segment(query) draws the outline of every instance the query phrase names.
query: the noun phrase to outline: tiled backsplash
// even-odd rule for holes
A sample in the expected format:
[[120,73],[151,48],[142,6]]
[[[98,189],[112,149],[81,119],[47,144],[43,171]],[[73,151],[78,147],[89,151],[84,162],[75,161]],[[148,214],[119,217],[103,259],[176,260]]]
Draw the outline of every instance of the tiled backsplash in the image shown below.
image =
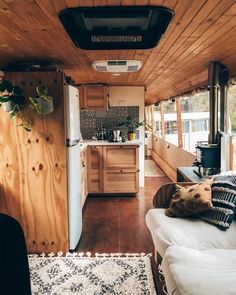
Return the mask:
[[[119,124],[124,121],[127,116],[130,116],[139,122],[139,106],[124,106],[122,107],[112,107],[106,111],[89,111],[81,110],[80,115],[81,127],[81,131],[83,139],[92,139],[92,137],[96,135],[97,131],[102,128],[106,128],[108,134],[112,130],[117,128],[120,129],[124,136],[127,134],[127,127],[119,127]],[[138,130],[136,135],[138,139]]]

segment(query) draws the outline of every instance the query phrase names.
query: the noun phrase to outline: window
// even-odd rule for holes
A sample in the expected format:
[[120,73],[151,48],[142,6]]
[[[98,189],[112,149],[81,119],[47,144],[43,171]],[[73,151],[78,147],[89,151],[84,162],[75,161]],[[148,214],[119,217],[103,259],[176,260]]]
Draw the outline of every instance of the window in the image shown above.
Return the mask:
[[228,104],[229,108],[230,126],[230,130],[233,137],[234,156],[233,157],[233,170],[236,170],[236,86],[233,86],[229,88]]
[[209,97],[208,92],[205,92],[194,95],[190,97],[182,98],[181,103],[181,112],[182,128],[182,132],[183,148],[191,152],[195,152],[195,146],[198,141],[208,141],[209,131]]
[[161,137],[162,136],[161,119],[161,107],[159,104],[158,106],[154,106],[153,114],[154,126],[154,131],[153,129],[154,135],[156,135]]
[[165,136],[165,140],[176,145],[178,145],[178,138],[177,119],[176,106],[176,102],[169,101],[164,104],[164,120]]

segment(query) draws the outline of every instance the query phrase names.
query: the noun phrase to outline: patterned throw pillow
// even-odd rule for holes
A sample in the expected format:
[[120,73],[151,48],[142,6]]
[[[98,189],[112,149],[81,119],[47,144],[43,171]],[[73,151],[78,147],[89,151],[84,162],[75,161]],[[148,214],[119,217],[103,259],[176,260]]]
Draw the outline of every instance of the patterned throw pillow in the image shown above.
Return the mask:
[[169,208],[165,209],[165,214],[170,217],[185,217],[199,214],[199,213],[207,211],[212,208],[211,195],[211,186],[212,180],[209,180],[204,183],[199,183],[194,185],[182,187],[176,184],[176,192],[173,196]]
[[215,225],[224,230],[228,229],[233,220],[236,215],[236,174],[226,175],[219,175],[215,177],[212,186],[212,198],[213,208],[209,211],[200,215],[199,217],[204,220]]

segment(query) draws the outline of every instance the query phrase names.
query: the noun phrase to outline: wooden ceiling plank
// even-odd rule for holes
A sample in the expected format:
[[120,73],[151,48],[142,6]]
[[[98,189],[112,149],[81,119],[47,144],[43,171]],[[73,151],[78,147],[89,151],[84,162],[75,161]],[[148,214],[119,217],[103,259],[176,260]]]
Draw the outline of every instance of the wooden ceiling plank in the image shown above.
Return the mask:
[[121,0],[107,0],[107,6],[121,6]]
[[[226,41],[228,37],[227,33],[230,29],[231,31],[231,35],[233,31],[234,32],[233,28],[235,28],[235,17],[233,17],[233,18],[222,26],[215,34],[209,35],[206,36],[205,42],[198,46],[198,53],[194,53],[194,50],[190,48],[190,49],[185,51],[182,56],[181,60],[176,61],[176,65],[178,65],[178,67],[182,67],[186,64],[189,64],[189,62],[193,63],[193,60],[197,58],[198,61],[199,59],[199,53],[201,57],[202,56],[204,55],[204,50],[207,50],[207,47],[211,47],[216,46],[215,41],[217,43],[220,39],[219,46],[225,39]],[[221,47],[218,47],[219,48],[220,52],[221,51]]]
[[124,6],[131,6],[135,4],[135,0],[121,0],[121,5]]
[[[195,74],[203,68],[207,69],[208,67],[209,59],[212,53],[210,53],[205,55],[203,61],[203,66],[199,61],[199,57],[196,57],[196,58],[192,60],[191,67],[188,66],[182,67],[177,71],[173,72],[171,76],[171,79],[165,79],[166,74],[168,73],[163,74],[163,80],[158,82],[159,81],[155,81],[159,87],[163,88],[171,81],[175,81],[176,84],[179,79],[180,82],[185,79],[187,79],[194,74]],[[235,52],[234,47],[233,45],[231,49],[226,48],[227,51],[229,55],[234,53]],[[153,82],[153,85],[150,85],[149,89],[155,88],[155,84]],[[224,63],[224,59],[228,57],[227,56],[223,58],[220,60]],[[219,50],[219,54],[222,53]],[[217,56],[217,53],[215,53],[215,56]]]
[[171,9],[174,9],[176,5],[178,0],[164,0],[162,4],[162,6],[167,7]]
[[[190,36],[186,41],[185,43],[189,41],[190,44],[186,44],[186,46],[180,46],[179,44],[179,48],[175,48],[175,46],[173,46],[172,51],[175,56],[176,54],[176,57],[179,57],[181,54],[182,53],[189,49],[192,42],[194,44],[196,40],[194,37],[193,39],[191,34]],[[227,0],[228,1],[220,1],[219,5],[216,8],[219,6],[221,13],[225,12],[224,11],[224,9],[222,12],[223,7],[226,11],[228,9],[227,4],[231,6],[233,4],[228,2],[231,2]],[[163,62],[165,63],[166,67],[170,66],[170,64],[174,61],[169,59],[164,60]],[[157,75],[162,73],[160,71],[156,73]],[[219,12],[219,9],[216,10]],[[218,17],[220,16],[218,15],[217,15]],[[145,82],[148,83],[148,81]],[[225,3],[226,2],[228,3]],[[176,51],[173,51],[174,50]]]
[[163,0],[149,0],[149,5],[152,6],[162,6]]
[[90,7],[94,6],[93,0],[81,0],[83,1],[79,0],[65,0],[66,5],[68,8],[75,7]]
[[[173,59],[169,57],[171,56],[175,56],[177,57],[191,45],[195,40],[196,42],[196,37],[194,38],[192,37],[192,33],[196,30],[199,24],[200,23],[204,21],[212,11],[214,9],[209,1],[204,6],[199,12],[196,16],[196,20],[191,22],[191,25],[187,26],[186,30],[185,30],[175,43],[171,46],[170,50],[168,51],[169,55],[165,56],[161,62],[163,65],[164,63],[167,68],[173,61]],[[145,81],[145,83],[149,83],[151,79],[150,74]],[[156,74],[159,75],[164,70],[160,69]],[[223,3],[221,2],[223,1],[219,0],[218,4]],[[217,0],[216,2],[215,0],[215,4],[217,4]],[[187,37],[183,37],[183,35],[185,36]]]
[[[185,17],[180,20],[172,33],[163,45],[161,49],[159,50],[169,53],[169,52],[180,37],[183,32],[185,31],[188,26],[194,24],[194,19],[198,13],[201,8],[203,7],[206,2],[206,0],[202,0],[197,2],[192,2],[185,13]],[[164,57],[164,60],[152,63],[152,64],[147,71],[146,69],[145,75],[142,77],[142,81],[144,84],[149,74],[151,73],[152,69],[159,65],[160,63],[163,64],[165,63],[165,59],[169,57]]]
[[[185,59],[183,59],[183,64],[188,64],[188,61],[190,62],[190,61],[191,60],[191,63],[192,63],[192,57],[193,58],[191,54],[191,53],[190,51],[191,59],[190,59],[189,60],[186,60],[188,57],[187,55]],[[183,66],[179,60],[177,63],[176,61],[176,65],[179,67]],[[159,73],[159,77],[160,77],[164,78],[164,74],[163,76],[162,73]],[[188,53],[188,49],[183,53],[185,56],[187,51]],[[150,90],[152,86],[151,84],[153,83],[149,83],[148,85],[150,86]],[[175,63],[172,63],[172,67],[174,67]],[[219,33],[219,29],[216,33],[216,34]],[[166,70],[162,71],[162,72],[166,72],[164,71]],[[158,78],[155,79],[159,80]],[[173,76],[173,71],[172,74]],[[160,88],[160,83],[159,86]],[[212,44],[211,45],[212,47]]]
[[93,0],[93,6],[96,6],[94,7],[99,6],[107,6],[107,1],[105,0]]
[[[23,0],[21,1],[17,1],[9,2],[8,5],[10,8],[13,13],[14,11],[14,17],[12,18],[12,22],[16,23],[18,25],[23,29],[21,30],[30,30],[32,31],[36,29],[45,29],[50,28],[52,27],[50,23],[48,20],[39,8],[35,2]],[[8,11],[6,11],[7,15]]]
[[188,0],[183,3],[179,3],[182,1],[177,2],[175,9],[175,16],[170,26],[164,35],[161,39],[159,43],[156,48],[152,49],[152,50],[144,65],[143,70],[141,71],[139,76],[136,82],[139,83],[141,83],[143,79],[144,74],[147,72],[149,72],[151,67],[152,67],[153,61],[153,55],[155,52],[160,53],[164,53],[164,50],[163,52],[162,48],[169,37],[173,32],[181,19],[183,18],[184,14],[188,9],[189,5],[190,7],[191,1],[188,1]]
[[140,6],[148,6],[149,4],[149,0],[135,0],[135,5]]
[[[188,65],[184,67],[184,64],[181,68],[182,70],[181,74],[179,71],[173,72],[172,73],[171,80],[176,82],[177,84],[177,80],[182,78],[184,81],[184,77],[186,79],[198,71],[199,65],[200,67],[202,66],[198,59],[195,58],[195,60],[192,60],[191,66],[190,70]],[[165,81],[165,83],[163,82],[154,81],[157,83],[158,87],[164,89],[166,84],[167,85],[168,85],[170,81],[170,79],[165,79],[165,78],[164,74],[163,77],[162,81]],[[206,54],[202,59],[204,67],[205,67],[207,70],[209,61],[211,58],[209,54],[208,55]],[[149,86],[149,90],[151,91],[156,88],[155,84],[153,84]],[[219,46],[220,42],[219,40],[215,42],[218,42],[219,44],[215,44],[215,48],[220,48]],[[234,42],[231,44],[235,44],[236,39],[234,35],[234,34],[231,33],[232,37],[234,38]],[[234,46],[233,45],[231,49],[232,55],[235,51]],[[227,57],[220,60],[224,63],[225,62],[225,58],[227,61]],[[186,91],[186,89],[182,89],[182,91]],[[226,51],[228,51],[227,49],[226,47]],[[181,84],[181,79],[180,82]]]

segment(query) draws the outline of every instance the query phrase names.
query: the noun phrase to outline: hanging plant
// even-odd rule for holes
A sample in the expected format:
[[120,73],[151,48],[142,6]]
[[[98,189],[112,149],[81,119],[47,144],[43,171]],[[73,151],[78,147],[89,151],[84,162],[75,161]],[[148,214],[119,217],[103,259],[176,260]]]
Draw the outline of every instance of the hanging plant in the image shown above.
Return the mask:
[[36,90],[37,95],[34,97],[29,97],[30,103],[30,107],[34,110],[40,114],[48,114],[52,112],[53,112],[54,108],[53,107],[53,97],[49,95],[48,94],[48,88],[38,86],[37,85]]
[[31,123],[25,119],[23,115],[22,110],[25,105],[25,98],[23,95],[23,91],[19,86],[15,86],[10,82],[12,81],[6,80],[4,78],[4,72],[0,71],[0,103],[3,108],[3,110],[9,113],[11,121],[13,121],[17,118],[21,122],[16,126],[21,126],[27,131],[31,131]]

